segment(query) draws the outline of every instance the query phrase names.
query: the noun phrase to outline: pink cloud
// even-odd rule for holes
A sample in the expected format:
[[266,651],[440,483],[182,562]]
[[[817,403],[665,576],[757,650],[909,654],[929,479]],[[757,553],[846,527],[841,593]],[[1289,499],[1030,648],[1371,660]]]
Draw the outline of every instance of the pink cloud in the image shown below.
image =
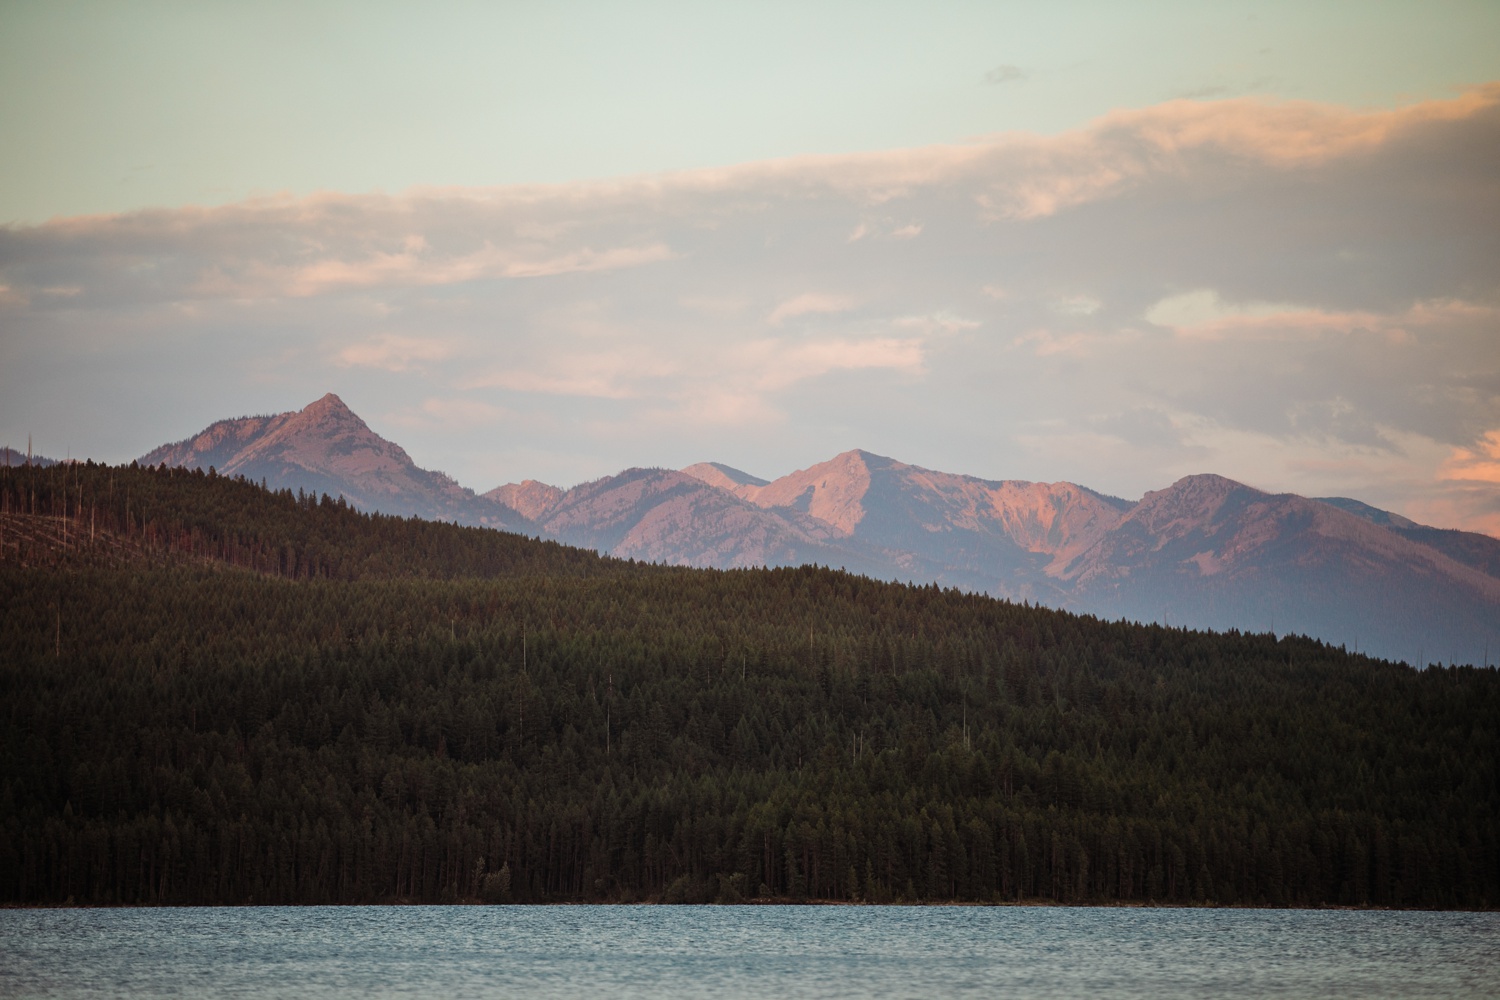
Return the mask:
[[1397,314],[1382,314],[1369,311],[1335,311],[1284,304],[1222,302],[1210,289],[1164,299],[1145,313],[1147,321],[1173,329],[1181,337],[1205,340],[1242,339],[1291,339],[1330,333],[1343,334],[1368,333],[1380,336],[1394,344],[1409,340],[1407,328],[1437,326],[1490,318],[1496,314],[1494,307],[1454,300],[1419,302]]
[[1455,448],[1448,460],[1439,471],[1439,477],[1445,480],[1487,484],[1500,486],[1500,428],[1486,432],[1471,448]]
[[534,278],[577,272],[615,270],[671,259],[673,254],[665,244],[619,247],[598,251],[588,247],[552,256],[529,258],[486,242],[483,248],[463,256],[440,258],[425,252],[425,247],[392,254],[378,253],[356,261],[326,260],[305,267],[290,275],[284,286],[287,293],[300,298],[346,287],[449,285],[487,278]]
[[840,370],[869,369],[887,369],[920,372],[925,357],[922,339],[876,338],[866,340],[840,339],[798,343],[776,340],[760,341],[745,345],[737,354],[743,367],[754,374],[754,382],[761,390],[778,390],[804,380]]
[[855,303],[850,297],[841,295],[806,293],[784,301],[777,306],[767,318],[772,325],[779,325],[788,319],[811,314],[834,314],[848,311],[854,308]]
[[444,360],[453,353],[452,345],[442,340],[386,334],[362,343],[350,345],[339,351],[335,356],[338,364],[351,367],[371,367],[393,372],[408,371],[424,363]]

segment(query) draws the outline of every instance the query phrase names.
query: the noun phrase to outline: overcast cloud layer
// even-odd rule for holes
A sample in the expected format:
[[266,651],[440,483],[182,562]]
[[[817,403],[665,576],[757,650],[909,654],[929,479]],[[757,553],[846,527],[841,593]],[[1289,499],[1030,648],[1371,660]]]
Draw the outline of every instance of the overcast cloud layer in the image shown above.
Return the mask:
[[604,183],[280,200],[69,219],[0,231],[0,439],[55,454],[126,460],[223,417],[296,408],[331,390],[418,460],[480,490],[528,477],[565,485],[633,466],[722,461],[768,479],[856,446],[933,468],[994,478],[1066,479],[1131,498],[1189,473],[1214,471],[1265,489],[1354,496],[1428,523],[1500,533],[1500,84],[1455,99],[1376,113],[1297,103],[1181,101],[1114,115],[1056,138],[1006,134],[983,143],[765,163]]

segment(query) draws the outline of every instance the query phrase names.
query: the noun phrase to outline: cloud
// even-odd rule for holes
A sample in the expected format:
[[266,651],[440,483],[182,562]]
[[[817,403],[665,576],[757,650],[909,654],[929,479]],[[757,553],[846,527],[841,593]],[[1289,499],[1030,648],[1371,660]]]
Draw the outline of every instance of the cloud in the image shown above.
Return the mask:
[[213,208],[166,209],[0,228],[1,440],[45,424],[74,444],[115,438],[125,459],[228,414],[302,405],[332,389],[398,415],[430,461],[483,486],[507,456],[547,456],[544,468],[513,471],[578,482],[634,464],[735,456],[769,471],[861,446],[923,465],[1000,478],[1066,479],[1134,496],[1189,472],[1214,471],[1266,487],[1361,498],[1456,525],[1487,525],[1500,496],[1487,434],[1500,425],[1500,290],[1495,283],[1500,194],[1489,151],[1500,146],[1500,84],[1451,99],[1380,111],[1261,100],[1180,101],[1114,113],[1061,136],[1003,134],[961,144],[770,162],[570,184],[266,198]]
[[1221,85],[1210,85],[1186,91],[1179,94],[1178,98],[1191,100],[1222,97],[1229,94],[1229,88]]
[[1454,449],[1452,455],[1439,471],[1439,477],[1443,480],[1494,485],[1500,485],[1500,428],[1487,431],[1473,446]]
[[503,407],[480,400],[450,397],[435,397],[422,400],[419,405],[398,410],[385,416],[387,421],[398,426],[449,431],[479,428],[491,428],[515,418],[513,412]]
[[1121,330],[1056,332],[1046,328],[1038,328],[1027,331],[1010,341],[1013,348],[1030,348],[1030,353],[1039,358],[1058,356],[1082,359],[1094,357],[1102,353],[1139,341],[1140,337],[1136,330],[1126,328]]
[[997,85],[1025,79],[1027,74],[1017,66],[1008,64],[1002,64],[992,69],[985,74],[983,82],[987,85]]
[[1213,326],[1228,320],[1252,319],[1297,311],[1295,306],[1249,303],[1232,305],[1221,300],[1217,292],[1210,288],[1164,297],[1145,312],[1144,317],[1148,322],[1181,330],[1190,330]]
[[323,260],[287,275],[282,287],[285,295],[310,296],[345,288],[446,285],[496,278],[539,278],[577,272],[603,271],[634,267],[671,259],[672,251],[664,244],[618,247],[602,250],[586,247],[557,255],[528,257],[486,243],[481,249],[461,256],[436,258],[424,246],[388,254],[377,253],[359,260]]
[[636,395],[629,388],[621,386],[606,378],[595,375],[548,374],[518,369],[507,371],[499,371],[459,382],[460,388],[495,388],[525,393],[566,396],[592,397],[606,399],[626,399]]
[[750,304],[746,298],[737,296],[692,295],[679,298],[679,304],[685,309],[709,315],[734,315],[743,312]]
[[1146,449],[1174,449],[1182,447],[1189,437],[1170,415],[1157,408],[1146,406],[1137,406],[1123,413],[1104,415],[1096,420],[1096,425],[1102,432],[1115,436],[1133,446]]
[[917,373],[923,369],[924,343],[918,338],[873,338],[866,340],[839,339],[791,343],[780,340],[763,340],[748,344],[738,353],[746,371],[753,373],[755,387],[767,390],[782,390],[802,381],[842,370],[885,369]]
[[386,334],[367,341],[347,346],[335,355],[338,364],[346,366],[363,366],[393,372],[403,372],[426,363],[444,360],[453,354],[453,345],[442,340]]
[[816,293],[805,293],[786,300],[777,305],[768,317],[768,322],[774,325],[779,325],[790,319],[806,315],[825,315],[846,312],[854,308],[854,300],[848,296]]
[[1089,295],[1076,294],[1061,297],[1053,301],[1052,310],[1064,316],[1090,316],[1102,309],[1102,303],[1097,299]]
[[1498,314],[1496,308],[1455,300],[1419,301],[1399,315],[1384,315],[1369,311],[1335,311],[1283,303],[1249,302],[1234,304],[1225,302],[1211,288],[1163,298],[1146,311],[1143,318],[1156,325],[1172,328],[1181,336],[1205,339],[1289,339],[1332,333],[1345,335],[1360,332],[1375,334],[1392,344],[1410,341],[1409,326],[1439,326],[1457,320],[1485,320]]
[[940,310],[927,314],[902,316],[892,321],[892,325],[899,328],[918,329],[929,335],[940,333],[947,334],[976,329],[982,325],[979,321],[962,316],[946,310]]
[[891,219],[861,221],[847,236],[847,243],[853,243],[866,239],[905,240],[914,238],[922,233],[924,227],[921,223],[911,222],[899,225]]

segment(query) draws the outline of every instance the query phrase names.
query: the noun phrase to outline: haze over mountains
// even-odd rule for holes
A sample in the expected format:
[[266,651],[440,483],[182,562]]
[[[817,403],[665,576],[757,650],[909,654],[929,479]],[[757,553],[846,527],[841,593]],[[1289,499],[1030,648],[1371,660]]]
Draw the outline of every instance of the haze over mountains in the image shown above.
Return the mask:
[[380,437],[331,393],[298,412],[218,422],[190,439],[156,448],[141,462],[207,468],[281,487],[339,494],[363,509],[517,530],[627,558],[718,568],[821,563],[881,578],[938,584],[1106,616],[1201,628],[1304,633],[1398,660],[1477,662],[1500,652],[1500,539],[1427,527],[1351,499],[1269,494],[1215,475],[1193,475],[1135,501],[1111,497],[1076,484],[997,481],[929,470],[856,449],[770,482],[712,461],[679,470],[632,469],[566,490],[529,480],[477,494],[440,473],[422,470],[401,447]]

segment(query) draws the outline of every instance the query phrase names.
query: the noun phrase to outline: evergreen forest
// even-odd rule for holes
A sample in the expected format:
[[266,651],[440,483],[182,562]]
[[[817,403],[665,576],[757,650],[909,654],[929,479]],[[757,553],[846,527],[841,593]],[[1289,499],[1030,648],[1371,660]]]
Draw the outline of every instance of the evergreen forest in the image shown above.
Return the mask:
[[636,901],[1014,902],[1486,908],[1500,904],[1500,680],[1495,669],[1412,666],[1369,659],[1310,639],[1110,622],[951,590],[878,582],[829,568],[711,571],[625,562],[515,534],[363,513],[343,503],[195,470],[74,464],[0,469],[0,903],[34,905]]

